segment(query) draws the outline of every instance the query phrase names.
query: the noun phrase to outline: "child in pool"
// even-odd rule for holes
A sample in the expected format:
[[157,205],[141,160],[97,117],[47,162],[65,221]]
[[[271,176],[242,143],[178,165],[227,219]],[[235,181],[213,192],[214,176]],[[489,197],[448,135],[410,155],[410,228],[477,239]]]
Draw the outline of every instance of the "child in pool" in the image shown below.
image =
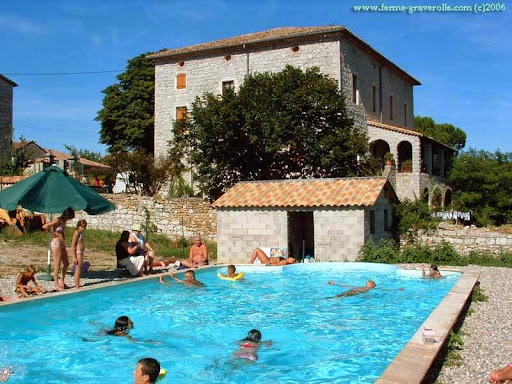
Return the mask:
[[[171,272],[170,271],[169,276],[176,281],[182,284],[190,286],[204,287],[204,284],[196,279],[195,274],[195,272],[191,270],[187,270],[184,275],[185,275],[185,280],[182,280],[174,276],[175,275]],[[167,285],[169,283],[163,279],[163,276],[159,276],[159,279],[160,283]]]
[[429,274],[425,273],[425,269],[423,267],[422,272],[422,277],[425,278],[442,278],[442,276],[436,264],[431,264],[429,268]]
[[236,267],[233,265],[228,265],[227,270],[228,273],[226,275],[222,274],[219,273],[218,276],[220,277],[231,278],[235,278],[239,276],[239,273],[236,273]]
[[[20,293],[23,297],[28,297],[31,295],[38,295],[42,293],[46,293],[46,290],[39,284],[35,278],[36,268],[32,265],[28,265],[26,271],[20,273],[16,282],[15,292]],[[34,286],[27,285],[32,281],[34,284]]]
[[75,230],[73,236],[71,244],[71,249],[73,257],[73,260],[75,267],[74,275],[75,289],[80,289],[80,277],[82,269],[83,259],[85,251],[85,242],[84,231],[87,226],[86,220],[82,219],[78,221],[78,222]]
[[[248,334],[247,337],[241,340],[239,345],[239,349],[234,353],[234,357],[241,359],[252,361],[256,361],[258,358],[258,351],[261,344],[261,338],[262,336],[260,331],[256,329],[251,329]],[[272,344],[271,340],[263,343],[268,346]]]
[[10,376],[14,374],[14,372],[11,367],[4,367],[1,369],[0,376],[0,382],[6,382],[10,377]]
[[133,322],[131,320],[128,316],[122,316],[118,318],[117,317],[114,328],[106,332],[107,335],[123,336],[128,338],[129,340],[133,341],[134,339],[128,334],[128,330],[132,329],[134,326]]

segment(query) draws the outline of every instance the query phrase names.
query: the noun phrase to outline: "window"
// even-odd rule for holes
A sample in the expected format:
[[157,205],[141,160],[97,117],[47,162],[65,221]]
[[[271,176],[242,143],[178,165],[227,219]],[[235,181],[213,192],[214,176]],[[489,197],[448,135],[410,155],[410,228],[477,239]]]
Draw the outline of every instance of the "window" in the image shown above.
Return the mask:
[[407,106],[404,102],[403,106],[404,108],[404,127],[407,127]]
[[178,74],[176,77],[176,88],[179,89],[186,89],[187,85],[187,81],[186,74]]
[[370,234],[375,234],[375,212],[376,211],[372,210],[370,212]]
[[393,96],[390,95],[389,101],[390,113],[390,120],[393,120]]
[[389,231],[389,224],[388,219],[389,221],[388,215],[388,211],[386,208],[384,211],[384,231]]
[[187,113],[187,107],[185,106],[181,106],[176,108],[176,120],[181,120],[185,118]]
[[234,90],[234,81],[223,81],[222,84],[222,96],[225,96],[227,90],[229,89]]
[[372,108],[373,112],[376,112],[376,94],[376,86],[372,86]]
[[352,97],[352,102],[355,104],[359,104],[359,94],[358,87],[357,76],[354,74],[352,74]]

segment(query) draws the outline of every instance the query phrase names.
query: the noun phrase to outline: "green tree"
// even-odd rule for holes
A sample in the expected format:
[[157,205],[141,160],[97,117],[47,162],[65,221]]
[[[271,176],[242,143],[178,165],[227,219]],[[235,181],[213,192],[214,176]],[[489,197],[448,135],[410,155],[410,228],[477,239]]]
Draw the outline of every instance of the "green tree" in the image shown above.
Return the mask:
[[486,226],[490,224],[499,225],[512,222],[512,153],[504,153],[498,150],[493,153],[481,150],[470,149],[466,152],[461,153],[455,160],[448,177],[448,182],[453,188],[452,205],[457,209],[463,211],[471,211],[479,225]]
[[466,141],[466,133],[462,130],[450,124],[442,123],[444,124],[436,124],[431,117],[415,116],[415,128],[417,131],[435,139],[458,150],[464,148]]
[[162,189],[173,175],[174,168],[172,162],[169,158],[160,158],[155,160],[152,154],[147,153],[142,149],[131,152],[123,151],[112,154],[106,156],[106,163],[111,166],[114,174],[120,174],[127,186],[127,192],[134,193],[146,196],[154,196]]
[[104,157],[101,152],[96,152],[86,149],[77,149],[75,146],[71,145],[65,145],[66,150],[73,156],[90,160],[100,163],[104,163]]
[[109,153],[142,149],[149,153],[153,153],[154,149],[154,67],[153,63],[145,58],[146,54],[142,54],[129,60],[126,71],[116,77],[119,82],[104,89],[103,109],[99,110],[95,120],[101,121],[100,142],[107,145]]
[[[11,147],[4,155],[3,153],[0,162],[0,175],[12,176],[23,175],[24,170],[30,165],[31,161],[31,157],[24,145],[15,149]],[[22,135],[19,139],[22,143],[25,139]]]
[[367,135],[355,128],[351,119],[347,116],[344,99],[336,81],[320,73],[318,68],[303,70],[288,66],[282,72],[254,74],[247,77],[236,94],[229,89],[223,97],[208,93],[196,99],[189,114],[174,124],[174,139],[171,143],[171,155],[176,161],[186,154],[189,162],[196,172],[198,180],[204,191],[213,199],[240,180],[262,180],[292,178],[337,177],[370,175],[376,170],[376,165],[368,154]]

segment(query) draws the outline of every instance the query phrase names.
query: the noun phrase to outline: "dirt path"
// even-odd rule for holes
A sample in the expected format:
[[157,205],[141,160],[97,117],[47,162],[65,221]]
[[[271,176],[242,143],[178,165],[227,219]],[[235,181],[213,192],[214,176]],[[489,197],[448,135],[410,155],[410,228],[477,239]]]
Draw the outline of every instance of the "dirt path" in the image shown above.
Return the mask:
[[[6,240],[0,241],[0,276],[16,275],[22,269],[26,268],[27,265],[32,264],[39,270],[46,270],[47,262],[47,247],[25,243],[13,242]],[[90,262],[93,269],[97,271],[108,270],[114,269],[116,265],[114,253],[110,254],[99,252],[88,251],[86,251],[85,259]],[[68,252],[70,251],[68,246]],[[53,266],[53,257],[52,264]]]

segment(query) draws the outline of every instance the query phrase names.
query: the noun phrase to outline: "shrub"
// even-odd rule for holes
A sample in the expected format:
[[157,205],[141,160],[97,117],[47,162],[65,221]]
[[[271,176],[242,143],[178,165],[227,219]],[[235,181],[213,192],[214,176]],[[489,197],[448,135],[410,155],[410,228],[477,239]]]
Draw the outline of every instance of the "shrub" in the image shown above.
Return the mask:
[[371,240],[360,248],[358,259],[360,261],[367,262],[390,263],[397,263],[399,258],[399,248],[397,243],[391,239],[382,239],[376,244]]
[[394,211],[394,219],[397,231],[399,236],[410,242],[414,241],[419,230],[423,230],[428,232],[436,229],[440,221],[439,218],[432,217],[431,210],[427,202],[419,200],[412,201],[406,199],[401,203],[396,205]]

